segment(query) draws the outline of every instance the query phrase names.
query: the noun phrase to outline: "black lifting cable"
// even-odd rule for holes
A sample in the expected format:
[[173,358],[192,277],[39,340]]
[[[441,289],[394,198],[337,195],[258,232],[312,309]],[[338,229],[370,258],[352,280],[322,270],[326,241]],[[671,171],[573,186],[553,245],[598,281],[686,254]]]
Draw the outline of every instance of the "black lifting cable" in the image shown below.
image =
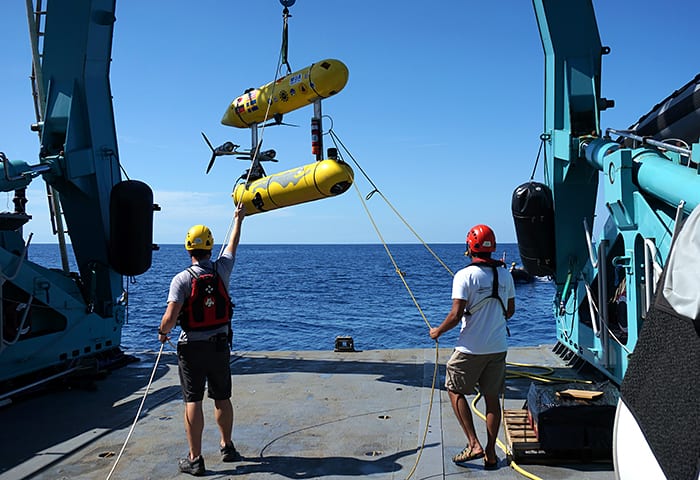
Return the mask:
[[282,35],[281,58],[280,67],[283,63],[287,68],[287,75],[291,74],[291,67],[288,61],[288,18],[292,17],[287,8],[293,6],[296,0],[280,0],[280,3],[284,6],[283,13],[283,31]]

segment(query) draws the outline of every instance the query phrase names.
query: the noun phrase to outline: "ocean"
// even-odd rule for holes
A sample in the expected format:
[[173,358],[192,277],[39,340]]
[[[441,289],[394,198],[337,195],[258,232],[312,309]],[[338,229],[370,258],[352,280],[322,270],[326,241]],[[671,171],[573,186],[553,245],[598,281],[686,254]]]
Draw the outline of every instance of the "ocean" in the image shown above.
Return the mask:
[[[336,336],[351,336],[357,350],[416,348],[434,347],[421,311],[431,326],[439,325],[451,308],[451,275],[422,244],[396,244],[387,246],[415,299],[415,303],[398,274],[384,246],[380,244],[306,245],[256,245],[240,244],[231,280],[230,291],[235,306],[233,351],[298,350],[333,350]],[[187,266],[189,259],[182,245],[164,245],[153,253],[152,266],[147,272],[128,281],[129,302],[127,323],[123,328],[122,347],[127,353],[159,349],[157,330],[165,308],[169,284],[172,277]],[[553,282],[537,278],[530,284],[516,284],[516,314],[509,320],[510,346],[530,346],[556,343],[556,329],[552,311],[554,288]],[[434,244],[429,247],[454,272],[468,264],[464,244]],[[37,244],[30,247],[30,259],[45,266],[60,267],[57,245]],[[496,256],[505,254],[507,262],[520,262],[517,244],[501,244]],[[456,328],[440,337],[441,347],[450,347],[456,340],[458,332]],[[218,254],[221,247],[216,246],[213,253]]]

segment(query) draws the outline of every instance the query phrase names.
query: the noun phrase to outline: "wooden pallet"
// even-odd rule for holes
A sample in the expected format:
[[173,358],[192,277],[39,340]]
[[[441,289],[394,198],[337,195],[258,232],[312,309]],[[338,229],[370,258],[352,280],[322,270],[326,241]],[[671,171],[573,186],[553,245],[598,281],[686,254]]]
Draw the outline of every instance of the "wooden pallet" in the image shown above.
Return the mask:
[[509,449],[514,461],[524,463],[529,461],[534,463],[545,460],[551,460],[551,456],[542,450],[534,430],[531,425],[528,416],[528,412],[525,408],[521,410],[504,410],[503,415],[503,422]]

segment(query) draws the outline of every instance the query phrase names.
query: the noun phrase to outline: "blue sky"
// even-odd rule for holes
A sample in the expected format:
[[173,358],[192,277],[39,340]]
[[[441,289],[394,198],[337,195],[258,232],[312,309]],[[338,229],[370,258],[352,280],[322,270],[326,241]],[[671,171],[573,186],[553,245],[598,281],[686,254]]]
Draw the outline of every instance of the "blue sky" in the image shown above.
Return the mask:
[[[414,229],[429,243],[461,243],[468,228],[478,222],[492,225],[500,242],[516,242],[509,206],[513,189],[531,176],[543,123],[544,57],[531,2],[522,0],[479,2],[452,0],[429,2],[296,0],[289,26],[289,61],[294,71],[326,57],[342,60],[351,71],[344,91],[323,102],[324,113],[332,117],[334,130],[373,181]],[[215,145],[229,140],[248,148],[250,132],[221,125],[220,120],[229,103],[247,88],[260,86],[274,79],[281,39],[282,7],[278,0],[200,1],[117,0],[111,77],[120,156],[129,177],[149,183],[162,210],[154,215],[154,242],[164,244],[181,242],[190,224],[207,223],[221,242],[230,224],[233,207],[230,192],[247,163],[220,157],[209,176],[204,173],[210,154],[199,133],[204,130]],[[602,127],[626,128],[661,100],[699,73],[694,49],[699,1],[653,1],[595,0],[601,42],[613,51],[603,58],[602,95],[616,101],[616,108],[602,113]],[[341,196],[252,216],[245,221],[243,243],[375,243],[379,240],[353,188]],[[4,2],[0,9],[1,75],[0,149],[11,158],[37,163],[38,140],[28,127],[34,120],[29,77],[31,62],[24,1]],[[286,115],[285,120],[301,127],[264,129],[264,148],[275,148],[280,163],[265,165],[269,174],[312,162],[309,127],[311,106]],[[38,244],[56,242],[51,234],[43,182],[39,178],[30,185],[28,211],[35,219],[25,228]],[[416,242],[414,237],[375,194],[368,204],[385,239],[390,242]],[[1,194],[0,210],[12,210],[11,194]],[[364,195],[371,189],[356,169],[356,181]],[[541,163],[535,178],[542,180]]]

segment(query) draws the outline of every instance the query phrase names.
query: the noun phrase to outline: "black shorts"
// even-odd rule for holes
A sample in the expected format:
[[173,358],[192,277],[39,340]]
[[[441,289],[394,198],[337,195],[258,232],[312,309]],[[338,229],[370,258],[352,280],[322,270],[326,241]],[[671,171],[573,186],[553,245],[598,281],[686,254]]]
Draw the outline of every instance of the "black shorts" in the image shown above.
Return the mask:
[[177,345],[179,373],[183,396],[185,402],[195,402],[203,400],[205,385],[206,383],[209,398],[216,400],[224,400],[230,398],[232,386],[230,364],[230,353],[227,338],[214,341],[198,341]]

